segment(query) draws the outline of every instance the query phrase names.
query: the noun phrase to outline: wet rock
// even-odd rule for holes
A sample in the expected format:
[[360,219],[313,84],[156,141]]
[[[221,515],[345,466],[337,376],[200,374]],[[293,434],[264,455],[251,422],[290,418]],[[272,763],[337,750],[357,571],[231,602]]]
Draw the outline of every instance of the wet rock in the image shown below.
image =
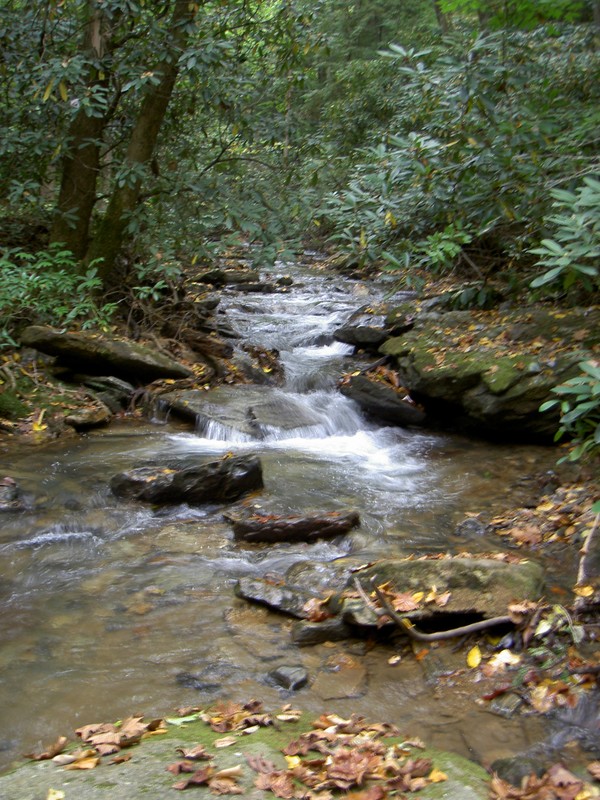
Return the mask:
[[324,425],[324,420],[319,414],[308,409],[301,401],[284,394],[274,394],[269,387],[237,385],[235,386],[221,386],[209,392],[198,390],[181,391],[163,394],[161,398],[176,415],[193,420],[200,431],[205,431],[212,426],[218,425],[242,435],[249,439],[261,439],[267,435]]
[[300,666],[281,666],[271,670],[268,674],[269,678],[284,689],[291,691],[296,691],[307,684],[309,676],[307,670]]
[[487,525],[478,519],[473,517],[468,517],[459,523],[456,528],[455,532],[457,536],[469,538],[482,537],[487,533]]
[[492,763],[490,768],[492,772],[497,774],[503,780],[515,786],[521,787],[522,779],[532,774],[540,778],[551,765],[550,759],[540,758],[540,755],[534,757],[525,755],[523,756],[516,756],[508,758],[498,759]]
[[260,276],[257,271],[246,269],[213,269],[197,276],[197,280],[202,283],[207,283],[217,286],[234,285],[242,283],[253,282],[259,281]]
[[371,380],[365,375],[352,376],[340,386],[341,393],[355,401],[370,416],[400,426],[420,425],[424,422],[426,416],[423,410],[418,407],[405,395],[396,391],[393,387],[375,380]]
[[377,352],[378,348],[389,338],[389,333],[382,328],[373,326],[361,325],[348,325],[336,330],[333,335],[335,340],[347,344],[352,345],[360,349],[364,350]]
[[274,582],[268,580],[249,577],[241,577],[235,587],[235,592],[237,596],[250,601],[265,605],[274,610],[302,619],[308,615],[305,610],[306,602],[319,596],[312,591]]
[[96,397],[108,407],[112,413],[117,413],[128,405],[135,391],[134,387],[131,383],[113,376],[94,376],[79,374],[75,374],[69,379],[76,383],[82,384],[94,391]]
[[235,539],[247,542],[296,542],[300,541],[311,542],[319,539],[332,538],[344,534],[360,524],[359,515],[355,512],[346,513],[331,512],[301,517],[297,516],[257,515],[240,519],[225,517],[231,521]]
[[291,633],[291,641],[298,646],[311,646],[328,641],[340,641],[352,638],[353,634],[353,629],[343,621],[342,617],[336,616],[324,620],[321,622],[310,622],[307,620],[298,620],[292,624]]
[[202,680],[201,676],[195,675],[193,673],[185,672],[180,672],[175,676],[176,684],[185,688],[191,688],[200,691],[211,691],[222,688],[220,683],[210,683]]
[[193,504],[231,501],[248,492],[262,488],[262,467],[257,456],[246,456],[228,457],[212,462],[179,470],[167,468],[144,467],[117,474],[111,479],[110,486],[114,494],[121,497],[159,504],[183,502]]
[[0,511],[9,510],[16,510],[21,507],[20,490],[16,481],[11,476],[6,476],[0,479]]
[[[378,585],[389,582],[394,591],[413,593],[419,591],[426,592],[435,586],[437,595],[449,591],[449,598],[442,608],[431,602],[405,615],[414,621],[436,618],[440,622],[446,617],[457,615],[476,615],[484,619],[506,615],[508,606],[512,601],[524,599],[538,600],[544,592],[544,576],[542,567],[537,562],[529,561],[513,563],[483,558],[443,558],[419,560],[394,559],[378,562],[357,574],[363,587],[370,591],[370,581],[373,577]],[[346,598],[343,602],[342,616],[348,624],[371,627],[377,623],[375,612],[366,607],[362,599]],[[438,629],[455,627],[441,624]],[[349,587],[354,589],[354,583],[350,582]]]
[[294,280],[291,276],[287,275],[285,275],[280,277],[276,280],[276,284],[280,286],[284,286],[288,287],[293,285],[294,284]]
[[[296,727],[283,723],[261,729],[257,734],[240,737],[235,747],[215,749],[213,742],[224,734],[212,732],[205,723],[192,721],[182,725],[169,724],[167,734],[142,739],[141,743],[134,748],[133,758],[123,767],[109,766],[109,760],[105,758],[99,768],[91,770],[62,770],[50,761],[28,762],[0,778],[0,795],[3,800],[30,800],[52,796],[59,789],[66,797],[81,800],[103,800],[107,797],[138,799],[143,797],[160,798],[173,796],[174,776],[164,768],[175,760],[178,747],[189,748],[190,742],[201,743],[214,755],[217,770],[243,766],[239,780],[243,796],[251,797],[255,800],[269,800],[273,793],[255,788],[256,773],[247,766],[247,758],[252,757],[274,762],[278,769],[287,769],[281,751],[283,747],[299,735]],[[414,796],[423,800],[487,800],[489,796],[489,776],[482,767],[458,755],[434,749],[411,749],[409,758],[431,758],[434,768],[446,774],[447,779],[441,783],[431,783]],[[328,711],[348,716],[347,712],[332,707]],[[409,730],[408,738],[419,734],[419,730]],[[369,718],[369,721],[394,722],[398,720],[380,720]],[[192,790],[191,796],[203,795]],[[384,739],[384,743],[399,741]]]
[[71,427],[78,431],[84,431],[104,426],[108,424],[112,418],[111,410],[103,403],[98,402],[95,406],[87,408],[82,408],[70,414],[65,417],[65,423]]
[[[447,427],[449,421],[468,430],[491,436],[505,436],[550,441],[556,432],[559,411],[539,414],[540,403],[553,398],[552,388],[579,373],[578,362],[593,358],[593,350],[600,338],[600,309],[571,309],[559,312],[549,309],[516,309],[501,316],[494,312],[479,312],[475,318],[470,311],[419,314],[414,328],[401,336],[389,339],[379,351],[395,358],[401,380],[413,397],[423,404],[429,415]],[[515,349],[510,338],[515,325],[521,349]],[[468,330],[470,339],[468,345],[459,346]]]
[[102,375],[109,374],[129,380],[148,382],[161,378],[180,378],[192,375],[191,370],[167,356],[149,347],[125,340],[106,337],[84,332],[72,332],[62,333],[47,326],[28,326],[21,335],[21,344],[34,348],[49,355],[57,357],[60,363],[75,370]]

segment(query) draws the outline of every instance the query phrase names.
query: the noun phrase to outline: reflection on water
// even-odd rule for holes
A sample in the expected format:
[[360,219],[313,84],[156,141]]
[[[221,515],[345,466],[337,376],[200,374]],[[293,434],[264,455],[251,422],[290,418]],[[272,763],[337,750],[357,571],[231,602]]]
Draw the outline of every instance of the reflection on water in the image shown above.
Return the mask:
[[[283,391],[319,418],[319,425],[297,429],[262,431],[261,438],[244,437],[218,426],[199,434],[172,422],[162,426],[125,421],[105,431],[38,449],[7,451],[2,468],[25,490],[26,510],[2,515],[0,533],[0,653],[1,763],[83,723],[118,718],[131,712],[168,713],[177,705],[210,701],[223,692],[238,700],[258,695],[274,707],[285,699],[265,676],[275,665],[304,664],[312,677],[308,687],[300,691],[293,702],[315,712],[328,708],[391,719],[436,744],[471,755],[473,725],[481,727],[483,712],[469,700],[473,688],[457,685],[442,695],[425,682],[421,665],[409,656],[396,667],[389,666],[390,644],[370,650],[362,642],[298,649],[290,645],[289,620],[243,603],[232,594],[235,581],[242,575],[281,575],[294,563],[385,557],[400,552],[444,551],[466,545],[450,536],[465,512],[497,507],[508,501],[514,479],[531,469],[552,465],[554,454],[541,448],[492,445],[456,437],[378,426],[363,419],[352,403],[335,392],[335,378],[348,361],[348,347],[325,341],[333,329],[348,320],[356,305],[350,282],[341,288],[328,284],[324,301],[323,279],[307,275],[304,287],[274,297],[266,311],[264,301],[227,299],[225,305],[231,324],[250,342],[279,349],[288,379]],[[271,513],[299,513],[353,508],[360,513],[361,527],[346,538],[313,544],[241,545],[235,543],[219,507],[155,509],[115,500],[107,485],[114,473],[142,464],[191,463],[212,459],[230,451],[260,455],[266,489],[241,503]],[[537,734],[535,721],[510,723],[485,717],[490,736],[478,736],[478,755],[488,756],[501,740],[514,749],[527,746]],[[358,695],[345,699],[341,673],[338,698],[320,689],[336,652],[358,660],[365,676]],[[494,548],[495,542],[468,543],[468,547]]]

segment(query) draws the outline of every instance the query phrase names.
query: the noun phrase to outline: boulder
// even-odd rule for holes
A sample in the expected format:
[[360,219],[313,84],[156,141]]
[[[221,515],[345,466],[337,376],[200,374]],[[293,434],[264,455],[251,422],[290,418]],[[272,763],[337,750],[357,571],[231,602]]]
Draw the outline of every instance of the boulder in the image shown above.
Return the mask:
[[303,516],[255,515],[239,519],[227,517],[232,523],[235,539],[247,542],[296,542],[300,541],[309,542],[325,538],[332,538],[344,534],[360,524],[359,515],[355,512],[344,513],[336,512],[325,513]]
[[262,469],[258,456],[250,456],[225,457],[219,460],[178,470],[169,468],[144,467],[117,474],[110,480],[110,488],[116,496],[158,504],[181,503],[197,504],[201,503],[228,502],[236,499],[248,492],[262,488]]
[[340,389],[341,393],[355,401],[367,415],[383,421],[400,426],[420,425],[425,421],[426,415],[403,391],[398,391],[390,385],[374,380],[365,375],[351,376],[341,384]]
[[145,383],[161,378],[179,378],[188,377],[193,374],[191,370],[176,361],[152,348],[122,339],[111,338],[86,332],[71,332],[61,333],[48,326],[28,326],[21,335],[21,344],[36,349],[49,355],[57,357],[59,363],[77,371],[100,375],[113,375],[131,381],[139,381]]
[[333,335],[335,340],[347,344],[352,345],[362,350],[375,351],[389,338],[389,334],[382,328],[364,325],[347,325],[335,331]]
[[486,435],[551,441],[558,426],[558,412],[539,414],[539,404],[554,397],[552,388],[579,373],[578,362],[594,357],[594,349],[600,340],[600,309],[569,309],[562,311],[550,309],[517,309],[506,313],[496,311],[429,313],[417,316],[414,328],[401,336],[388,339],[379,351],[394,358],[400,378],[414,399],[424,406],[428,416],[447,424],[449,420],[468,430]]
[[[418,592],[433,595],[430,601],[422,600],[405,616],[414,621],[449,615],[475,615],[484,619],[506,615],[509,604],[517,600],[537,600],[542,596],[544,588],[544,575],[542,567],[535,561],[512,562],[487,558],[443,557],[419,559],[391,559],[374,564],[355,574],[366,592],[371,591],[371,578],[379,585],[388,583],[393,591],[413,595]],[[342,602],[341,616],[347,623],[361,627],[371,627],[377,624],[377,616],[360,598],[345,598]],[[434,601],[449,592],[442,606]],[[354,583],[350,580],[347,588],[354,589]]]

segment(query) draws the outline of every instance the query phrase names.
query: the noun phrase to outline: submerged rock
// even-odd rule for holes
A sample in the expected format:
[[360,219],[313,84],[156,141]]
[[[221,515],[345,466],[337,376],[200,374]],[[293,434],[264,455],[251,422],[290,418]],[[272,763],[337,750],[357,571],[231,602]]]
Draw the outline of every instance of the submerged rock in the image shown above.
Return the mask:
[[121,497],[159,504],[186,502],[192,504],[231,501],[248,492],[262,488],[262,469],[258,456],[249,456],[225,457],[219,460],[179,470],[167,468],[144,467],[117,474],[111,479],[110,486],[114,494]]

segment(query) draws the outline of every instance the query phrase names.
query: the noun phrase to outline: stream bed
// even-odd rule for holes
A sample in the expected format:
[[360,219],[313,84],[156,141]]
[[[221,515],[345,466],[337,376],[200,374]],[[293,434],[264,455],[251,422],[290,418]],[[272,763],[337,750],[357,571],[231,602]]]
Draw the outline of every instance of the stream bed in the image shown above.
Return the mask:
[[[3,515],[0,521],[0,767],[82,724],[119,719],[137,711],[148,716],[170,715],[177,706],[210,704],[222,696],[244,701],[257,696],[270,709],[287,702],[316,713],[328,710],[386,720],[434,745],[487,763],[528,749],[548,733],[539,717],[496,715],[480,702],[468,669],[446,683],[435,670],[436,652],[418,660],[405,652],[398,661],[398,642],[350,641],[298,648],[289,641],[290,620],[234,597],[235,582],[244,575],[279,577],[293,564],[325,565],[339,559],[372,561],[396,554],[499,550],[506,546],[502,541],[459,537],[454,530],[466,513],[499,510],[514,504],[529,474],[552,468],[557,455],[549,448],[488,443],[459,436],[378,425],[365,419],[355,405],[336,390],[338,375],[355,367],[352,348],[334,341],[332,331],[349,321],[358,307],[379,301],[390,288],[334,277],[316,269],[294,270],[295,285],[287,293],[246,295],[224,291],[221,308],[242,342],[278,349],[286,377],[285,385],[268,391],[303,405],[319,423],[253,439],[218,424],[200,433],[173,419],[150,422],[122,419],[105,430],[35,448],[15,444],[3,451],[3,474],[13,476],[25,493],[27,510]],[[263,467],[265,490],[234,505],[276,514],[356,510],[362,525],[344,538],[309,544],[245,545],[235,542],[222,506],[150,508],[115,499],[107,486],[112,475],[131,467],[177,461],[186,464],[213,459],[230,452],[259,454]],[[305,667],[309,684],[292,694],[277,687],[267,673],[282,665]],[[465,652],[450,645],[443,648],[444,663],[465,667]],[[545,564],[558,575],[571,564]]]

